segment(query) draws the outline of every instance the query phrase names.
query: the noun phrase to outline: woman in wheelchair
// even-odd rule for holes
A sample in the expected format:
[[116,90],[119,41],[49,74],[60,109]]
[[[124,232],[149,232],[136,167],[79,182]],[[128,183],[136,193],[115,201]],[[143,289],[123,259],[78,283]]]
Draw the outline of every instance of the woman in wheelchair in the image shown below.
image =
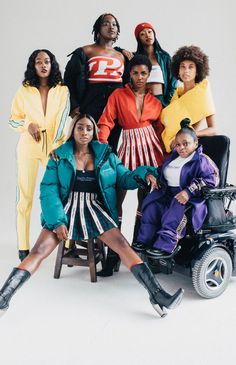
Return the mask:
[[169,255],[173,253],[179,241],[185,234],[187,220],[186,215],[186,209],[189,205],[192,206],[192,223],[195,231],[200,229],[207,214],[207,208],[201,193],[202,188],[206,186],[211,188],[216,187],[219,183],[219,176],[218,169],[213,161],[206,155],[202,153],[202,147],[198,145],[198,140],[195,130],[189,127],[190,121],[188,118],[181,120],[181,128],[177,133],[175,139],[175,148],[172,153],[168,156],[159,170],[159,188],[151,192],[143,201],[141,225],[138,235],[137,242],[133,247],[136,251],[146,251],[150,257],[159,258]]
[[2,313],[8,309],[10,299],[18,288],[36,271],[40,264],[56,247],[61,240],[74,239],[78,241],[97,237],[118,254],[125,266],[129,268],[136,278],[145,288],[149,294],[151,303],[156,311],[162,316],[166,315],[166,308],[173,309],[181,301],[184,290],[180,289],[173,295],[168,294],[160,285],[149,268],[132,249],[117,227],[118,221],[118,215],[116,205],[116,190],[117,186],[123,189],[134,189],[139,186],[133,178],[136,174],[145,179],[155,188],[156,184],[156,178],[148,172],[156,169],[151,167],[141,166],[132,172],[125,168],[115,154],[111,152],[111,148],[106,144],[100,143],[97,139],[97,125],[90,115],[76,115],[73,120],[70,133],[67,142],[55,151],[58,157],[57,161],[50,159],[40,187],[40,196],[42,211],[42,222],[43,228],[36,243],[29,254],[18,267],[14,268],[6,282],[0,291],[0,309]]

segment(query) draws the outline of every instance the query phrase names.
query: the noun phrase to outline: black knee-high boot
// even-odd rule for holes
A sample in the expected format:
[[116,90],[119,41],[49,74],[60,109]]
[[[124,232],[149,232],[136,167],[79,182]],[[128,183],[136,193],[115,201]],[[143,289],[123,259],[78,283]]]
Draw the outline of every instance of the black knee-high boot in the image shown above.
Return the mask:
[[107,277],[112,276],[114,271],[117,272],[119,271],[120,262],[120,258],[118,254],[108,247],[106,262],[106,264],[105,268],[98,272],[97,271],[97,276],[103,277]]
[[18,268],[14,268],[0,291],[0,315],[3,314],[8,309],[10,300],[16,291],[16,290],[20,288],[26,280],[30,277],[30,273],[26,270],[23,270]]
[[132,246],[136,246],[135,245],[137,242],[137,238],[141,224],[142,215],[141,211],[142,203],[148,192],[143,187],[138,189],[138,206],[136,214],[134,229],[133,234]]
[[134,230],[133,233],[132,246],[136,246],[135,245],[137,242],[137,238],[141,223],[141,213],[137,212],[137,214],[135,220]]
[[152,305],[158,314],[163,318],[167,313],[166,308],[170,309],[174,309],[181,301],[183,296],[184,290],[180,288],[174,295],[171,295],[164,291],[164,290],[154,276],[152,272],[145,262],[140,264],[134,265],[131,269],[131,271],[135,277],[144,287],[148,292],[150,301]]

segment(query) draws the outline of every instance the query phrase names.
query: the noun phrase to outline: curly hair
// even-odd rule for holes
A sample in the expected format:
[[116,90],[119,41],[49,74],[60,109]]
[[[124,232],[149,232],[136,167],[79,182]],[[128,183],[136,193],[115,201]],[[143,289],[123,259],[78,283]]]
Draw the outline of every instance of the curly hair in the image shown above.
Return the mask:
[[178,49],[176,53],[172,56],[171,71],[173,76],[180,80],[179,75],[179,73],[180,63],[184,61],[185,60],[193,61],[195,63],[196,67],[196,75],[195,82],[198,83],[202,81],[204,79],[209,75],[209,66],[208,57],[199,47],[191,45],[192,46],[185,46]]
[[120,25],[117,19],[113,14],[109,13],[105,13],[101,15],[100,15],[98,19],[95,22],[93,26],[92,35],[94,32],[94,39],[95,43],[99,43],[99,35],[100,29],[104,20],[104,19],[106,16],[110,16],[114,18],[116,23],[117,29],[117,35],[114,41],[114,43],[116,42],[120,33]]
[[48,86],[51,87],[55,87],[58,83],[62,84],[62,78],[61,73],[59,69],[59,65],[57,61],[56,60],[55,55],[50,52],[49,50],[45,49],[36,49],[30,56],[27,64],[27,68],[24,74],[24,79],[22,83],[25,86],[31,86],[38,87],[40,84],[40,80],[36,72],[35,63],[36,58],[37,56],[40,52],[44,52],[49,56],[51,64],[51,70],[50,74],[48,78]]

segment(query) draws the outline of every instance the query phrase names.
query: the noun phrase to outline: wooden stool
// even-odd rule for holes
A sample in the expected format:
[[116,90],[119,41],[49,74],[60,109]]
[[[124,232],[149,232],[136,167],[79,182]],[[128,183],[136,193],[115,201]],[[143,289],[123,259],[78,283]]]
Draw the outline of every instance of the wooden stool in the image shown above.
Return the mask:
[[105,251],[103,242],[97,239],[90,239],[85,241],[75,241],[71,240],[69,247],[65,247],[66,241],[61,241],[59,244],[56,260],[54,272],[54,278],[58,278],[60,277],[62,265],[75,266],[86,266],[90,268],[90,272],[91,282],[97,282],[96,267],[97,262],[101,262],[103,269],[105,266]]

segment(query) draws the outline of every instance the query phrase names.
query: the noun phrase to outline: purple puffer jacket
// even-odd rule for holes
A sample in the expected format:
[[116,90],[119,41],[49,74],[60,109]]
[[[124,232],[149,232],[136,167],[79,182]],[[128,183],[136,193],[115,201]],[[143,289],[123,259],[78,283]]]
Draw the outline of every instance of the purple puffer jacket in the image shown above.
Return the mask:
[[[200,229],[207,215],[207,207],[202,195],[201,191],[204,186],[211,188],[217,187],[219,183],[219,172],[217,167],[213,161],[206,155],[202,151],[202,146],[199,146],[193,156],[194,157],[182,167],[180,177],[180,190],[186,190],[190,198],[188,202],[193,206],[192,215],[192,222],[194,230],[196,231]],[[157,190],[155,190],[144,199],[142,207],[142,211],[149,208],[148,207],[152,201],[158,200],[161,196],[165,195],[168,187],[167,182],[164,177],[163,172],[166,166],[173,160],[178,157],[178,153],[174,150],[165,160],[160,168],[158,168],[158,179],[161,187]]]

